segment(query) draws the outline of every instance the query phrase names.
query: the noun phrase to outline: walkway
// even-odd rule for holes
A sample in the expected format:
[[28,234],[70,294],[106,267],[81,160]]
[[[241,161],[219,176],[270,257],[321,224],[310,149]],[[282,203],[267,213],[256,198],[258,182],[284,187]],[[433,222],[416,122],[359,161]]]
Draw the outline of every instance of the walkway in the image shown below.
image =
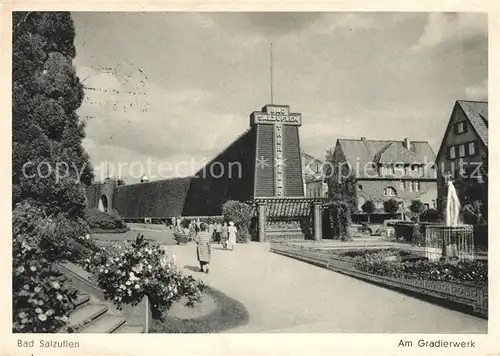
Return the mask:
[[167,246],[168,251],[176,256],[176,263],[183,271],[203,280],[212,287],[237,300],[243,304],[249,313],[249,323],[227,332],[289,332],[374,333],[487,333],[487,321],[479,318],[448,309],[337,273],[269,252],[269,245],[265,243],[237,244],[235,252],[222,250],[220,245],[213,245],[212,264],[208,275],[194,271],[197,266],[195,245]]

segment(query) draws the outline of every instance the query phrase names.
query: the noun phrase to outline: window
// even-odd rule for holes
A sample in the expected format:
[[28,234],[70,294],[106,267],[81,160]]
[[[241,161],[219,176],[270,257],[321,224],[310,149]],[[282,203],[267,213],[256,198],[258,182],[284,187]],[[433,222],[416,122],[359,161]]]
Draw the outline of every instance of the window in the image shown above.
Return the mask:
[[467,127],[465,121],[457,122],[455,128],[456,134],[462,134],[466,132],[467,131]]
[[359,190],[363,190],[363,186],[360,184],[359,183],[358,188]]
[[409,181],[408,184],[408,190],[411,192],[415,191],[414,190],[413,182]]
[[475,147],[475,142],[470,142],[468,145],[468,155],[472,156],[475,155],[476,152]]
[[459,147],[459,157],[464,157],[465,155],[465,146],[464,144],[460,144]]
[[395,171],[400,175],[404,175],[405,171],[405,169],[403,165],[404,164],[398,164],[396,165],[395,166]]
[[414,183],[413,181],[414,190],[415,192],[419,192],[420,190],[420,182],[416,181]]
[[456,157],[456,151],[455,146],[451,146],[449,149],[449,155],[450,159],[455,159]]
[[392,187],[388,187],[384,189],[384,195],[387,196],[396,196],[397,194],[396,195],[396,190]]

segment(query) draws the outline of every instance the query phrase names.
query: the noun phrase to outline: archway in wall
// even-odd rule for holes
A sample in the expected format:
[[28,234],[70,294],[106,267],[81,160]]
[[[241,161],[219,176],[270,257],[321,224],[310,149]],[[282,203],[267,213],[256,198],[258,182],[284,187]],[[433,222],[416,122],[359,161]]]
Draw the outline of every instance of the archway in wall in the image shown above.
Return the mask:
[[99,201],[98,208],[99,210],[104,212],[108,212],[108,199],[106,195],[102,195]]

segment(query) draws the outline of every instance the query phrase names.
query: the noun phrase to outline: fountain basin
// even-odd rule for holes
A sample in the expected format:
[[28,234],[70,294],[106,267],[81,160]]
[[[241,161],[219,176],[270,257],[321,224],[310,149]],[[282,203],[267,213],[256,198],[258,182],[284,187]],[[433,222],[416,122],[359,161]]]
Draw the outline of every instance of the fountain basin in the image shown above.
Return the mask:
[[438,260],[442,258],[449,259],[460,259],[458,260],[474,259],[475,255],[474,248],[474,239],[473,226],[469,225],[447,226],[449,225],[430,225],[426,227],[425,236],[425,247],[426,257],[430,260]]

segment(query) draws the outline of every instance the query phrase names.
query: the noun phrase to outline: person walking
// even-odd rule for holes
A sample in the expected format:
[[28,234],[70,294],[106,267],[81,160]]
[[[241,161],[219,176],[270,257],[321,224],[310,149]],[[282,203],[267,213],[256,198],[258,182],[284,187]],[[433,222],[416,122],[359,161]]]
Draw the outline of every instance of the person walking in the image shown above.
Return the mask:
[[228,227],[226,222],[224,222],[222,227],[221,228],[221,241],[223,248],[223,249],[227,249],[227,243],[229,234]]
[[211,237],[214,238],[215,226],[213,222],[214,221],[209,221],[209,230],[208,230],[210,234]]
[[228,241],[232,251],[234,251],[234,250],[236,243],[236,237],[237,229],[234,225],[234,222],[231,221],[229,224],[228,232],[229,234]]
[[220,223],[220,222],[217,221],[215,225],[214,237],[214,241],[217,243],[221,243],[221,231],[222,227]]
[[209,265],[211,258],[211,237],[208,231],[208,227],[206,223],[202,223],[200,226],[200,231],[196,237],[195,241],[197,245],[197,258],[200,265],[200,271],[208,274],[209,270]]
[[199,233],[196,230],[195,223],[192,221],[189,223],[187,235],[189,236],[189,240],[193,240],[196,236]]

